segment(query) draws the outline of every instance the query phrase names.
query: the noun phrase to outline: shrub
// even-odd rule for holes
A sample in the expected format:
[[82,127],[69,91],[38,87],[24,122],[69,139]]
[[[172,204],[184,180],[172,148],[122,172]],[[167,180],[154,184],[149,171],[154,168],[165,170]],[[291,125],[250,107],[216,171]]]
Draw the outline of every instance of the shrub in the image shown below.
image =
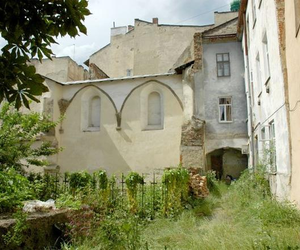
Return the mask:
[[0,194],[1,192],[0,201],[0,212],[12,211],[22,204],[22,201],[29,199],[33,199],[34,195],[31,188],[30,182],[25,177],[19,174],[15,169],[11,168],[6,171],[0,171]]

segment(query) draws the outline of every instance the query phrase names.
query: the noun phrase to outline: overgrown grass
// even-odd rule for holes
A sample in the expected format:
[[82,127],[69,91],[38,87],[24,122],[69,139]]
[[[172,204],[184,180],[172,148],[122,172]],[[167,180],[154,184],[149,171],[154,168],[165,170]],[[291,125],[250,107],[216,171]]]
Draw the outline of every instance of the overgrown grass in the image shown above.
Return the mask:
[[205,203],[213,204],[214,210],[213,215],[209,217],[197,217],[195,210],[202,209],[197,207],[193,210],[184,212],[177,221],[164,219],[158,220],[150,224],[142,233],[141,240],[147,243],[149,249],[233,249],[300,249],[300,215],[298,210],[289,203],[280,203],[272,199],[268,190],[268,184],[261,173],[251,175],[244,173],[240,180],[228,188],[228,192],[224,192],[222,185],[221,198],[211,197]]
[[262,171],[252,175],[245,171],[240,180],[228,187],[224,183],[214,184],[214,192],[207,199],[190,202],[187,209],[178,218],[160,218],[144,224],[133,217],[127,218],[123,216],[116,218],[107,218],[92,238],[86,240],[77,247],[64,246],[64,249],[175,249],[201,250],[220,249],[300,249],[300,215],[298,210],[292,205],[286,202],[280,203],[276,201],[271,197],[266,179]]

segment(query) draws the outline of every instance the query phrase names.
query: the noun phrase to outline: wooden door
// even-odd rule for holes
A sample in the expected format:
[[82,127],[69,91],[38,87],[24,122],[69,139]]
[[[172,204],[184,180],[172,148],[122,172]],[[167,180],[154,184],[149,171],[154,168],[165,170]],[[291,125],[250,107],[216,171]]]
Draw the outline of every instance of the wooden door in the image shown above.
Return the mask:
[[211,156],[211,169],[216,172],[216,177],[219,181],[220,180],[222,179],[223,171],[223,163],[222,156]]

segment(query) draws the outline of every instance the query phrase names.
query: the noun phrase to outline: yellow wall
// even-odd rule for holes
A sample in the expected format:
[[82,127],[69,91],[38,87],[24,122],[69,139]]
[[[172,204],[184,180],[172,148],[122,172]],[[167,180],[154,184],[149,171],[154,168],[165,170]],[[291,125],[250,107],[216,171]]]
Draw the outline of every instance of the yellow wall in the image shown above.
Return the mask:
[[285,8],[286,32],[286,54],[288,75],[289,102],[291,111],[290,114],[290,121],[292,149],[292,169],[291,192],[291,200],[296,202],[300,209],[300,141],[300,132],[299,128],[300,120],[300,103],[296,103],[300,100],[300,32],[296,38],[295,15],[294,2],[293,0],[289,0],[285,2],[286,10]]

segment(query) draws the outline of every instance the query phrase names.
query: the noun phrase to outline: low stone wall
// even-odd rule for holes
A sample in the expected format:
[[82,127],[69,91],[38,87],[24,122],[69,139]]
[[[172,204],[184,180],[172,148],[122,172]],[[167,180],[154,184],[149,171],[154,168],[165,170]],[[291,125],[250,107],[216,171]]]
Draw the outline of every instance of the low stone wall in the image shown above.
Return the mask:
[[22,244],[18,247],[11,245],[5,245],[4,241],[2,236],[6,234],[13,227],[15,223],[15,219],[3,216],[0,215],[0,249],[10,250],[11,249],[43,249],[47,247],[52,247],[54,246],[59,247],[62,237],[62,232],[59,227],[59,225],[64,225],[68,220],[67,216],[68,210],[58,210],[54,211],[44,212],[39,212],[33,213],[28,215],[27,219],[27,223],[28,227],[23,233],[23,240]]

